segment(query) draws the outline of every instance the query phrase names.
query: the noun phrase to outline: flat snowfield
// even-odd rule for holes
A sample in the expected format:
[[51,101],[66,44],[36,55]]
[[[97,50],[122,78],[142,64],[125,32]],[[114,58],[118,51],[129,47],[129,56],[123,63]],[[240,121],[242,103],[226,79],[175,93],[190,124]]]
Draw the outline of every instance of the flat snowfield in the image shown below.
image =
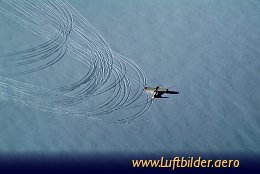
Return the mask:
[[[98,152],[105,153],[116,152],[121,153],[164,152],[239,153],[260,154],[260,19],[260,1],[256,0],[145,0],[79,0],[71,1],[14,1],[6,0],[0,2],[0,153],[13,153],[22,152],[29,153],[84,152],[89,153]],[[150,87],[160,86],[180,93],[176,95],[163,95],[170,98],[153,99],[143,90],[146,85]]]

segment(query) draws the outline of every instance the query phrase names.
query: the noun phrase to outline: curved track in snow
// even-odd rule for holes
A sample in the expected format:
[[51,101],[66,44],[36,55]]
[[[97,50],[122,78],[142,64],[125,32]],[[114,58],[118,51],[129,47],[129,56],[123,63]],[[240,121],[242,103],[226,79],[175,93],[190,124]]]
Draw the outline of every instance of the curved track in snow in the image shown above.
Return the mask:
[[[116,120],[132,121],[148,110],[152,103],[152,101],[143,90],[146,83],[146,79],[144,73],[134,62],[123,56],[113,51],[95,28],[74,8],[67,2],[58,0],[52,1],[19,1],[3,0],[1,3],[0,11],[24,27],[43,38],[47,41],[35,47],[25,50],[0,55],[0,58],[5,62],[8,71],[4,73],[0,74],[0,93],[1,99],[13,101],[55,113],[64,114],[71,116],[95,119],[105,119],[117,114]],[[54,89],[49,89],[14,80],[12,77],[36,72],[49,67],[60,61],[67,53],[73,60],[81,63],[86,69],[85,75],[77,81]]]

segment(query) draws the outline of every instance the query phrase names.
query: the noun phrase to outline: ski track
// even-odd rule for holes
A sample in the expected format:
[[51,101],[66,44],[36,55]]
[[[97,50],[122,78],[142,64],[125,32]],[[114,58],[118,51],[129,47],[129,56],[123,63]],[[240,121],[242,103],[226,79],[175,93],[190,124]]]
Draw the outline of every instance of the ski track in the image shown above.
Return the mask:
[[[0,9],[1,12],[35,34],[43,38],[48,41],[29,49],[6,54],[0,54],[0,58],[5,62],[7,73],[1,72],[0,77],[0,96],[2,100],[12,101],[54,113],[63,114],[73,117],[85,118],[104,122],[107,118],[111,118],[112,113],[118,111],[122,111],[121,118],[116,118],[118,121],[130,123],[147,111],[152,104],[152,100],[143,90],[146,83],[146,78],[144,72],[131,60],[113,51],[104,39],[94,27],[74,8],[68,2],[59,0],[51,1],[35,1],[31,0],[25,1],[19,1],[3,0]],[[79,61],[86,69],[86,74],[79,80],[73,83],[53,89],[49,89],[14,80],[12,77],[36,72],[51,66],[58,62],[63,58],[65,54],[69,54],[75,61]]]

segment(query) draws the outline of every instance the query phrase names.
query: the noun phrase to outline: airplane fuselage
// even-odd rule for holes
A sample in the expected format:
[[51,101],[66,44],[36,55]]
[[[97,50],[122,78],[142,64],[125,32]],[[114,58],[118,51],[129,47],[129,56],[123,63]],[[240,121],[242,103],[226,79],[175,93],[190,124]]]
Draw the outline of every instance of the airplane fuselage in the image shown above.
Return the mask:
[[170,91],[166,88],[160,88],[158,85],[156,88],[150,87],[145,87],[145,90],[154,92],[154,94],[152,98],[166,98],[161,96],[165,93],[168,94],[177,94],[180,92],[174,91]]

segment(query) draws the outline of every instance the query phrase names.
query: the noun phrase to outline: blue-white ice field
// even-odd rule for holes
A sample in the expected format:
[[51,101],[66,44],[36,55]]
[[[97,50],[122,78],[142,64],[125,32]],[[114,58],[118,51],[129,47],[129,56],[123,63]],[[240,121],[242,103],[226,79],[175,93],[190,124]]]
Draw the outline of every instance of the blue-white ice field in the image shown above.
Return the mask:
[[[77,0],[73,1],[51,0],[36,1],[32,0],[0,0],[0,153],[47,153],[68,152],[72,153],[115,152],[120,153],[171,152],[232,153],[260,153],[260,19],[260,1],[256,0],[134,0]],[[153,99],[144,90],[145,86],[157,87],[158,85],[181,92],[177,95],[168,95],[169,98]]]

